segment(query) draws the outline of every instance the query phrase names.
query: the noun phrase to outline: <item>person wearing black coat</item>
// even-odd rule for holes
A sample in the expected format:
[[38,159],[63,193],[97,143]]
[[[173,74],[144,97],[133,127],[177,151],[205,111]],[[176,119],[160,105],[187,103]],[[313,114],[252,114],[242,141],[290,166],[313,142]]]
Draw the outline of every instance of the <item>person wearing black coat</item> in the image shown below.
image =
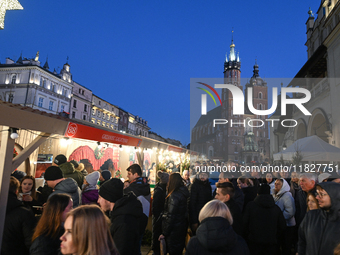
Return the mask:
[[316,210],[310,210],[306,215],[300,226],[299,231],[298,254],[301,255],[333,255],[334,250],[340,242],[340,184],[332,182],[325,182],[317,185],[317,198],[320,208]]
[[261,254],[265,255],[269,254],[273,255],[277,254],[277,248],[278,238],[286,228],[286,223],[282,211],[275,203],[273,198],[270,194],[270,186],[267,184],[262,184],[259,188],[258,195],[253,201],[249,202],[244,213],[243,220],[244,234],[243,234],[247,242],[252,255],[256,255]]
[[196,177],[190,187],[190,196],[188,202],[189,216],[191,231],[192,229],[192,231],[194,235],[198,226],[199,222],[198,218],[200,210],[202,209],[204,205],[212,199],[212,189],[208,179],[209,175],[207,172],[200,172],[197,179]]
[[4,226],[3,237],[1,249],[1,255],[10,255],[17,254],[24,255],[29,254],[29,249],[31,244],[31,240],[33,232],[36,222],[33,212],[28,208],[24,206],[22,202],[17,199],[17,195],[19,186],[19,181],[15,177],[11,177],[10,182],[10,186],[8,196],[5,221]]
[[155,255],[159,255],[160,253],[160,244],[158,240],[158,239],[162,232],[162,220],[161,218],[164,207],[166,195],[166,186],[168,182],[169,178],[169,174],[165,172],[159,171],[158,170],[157,175],[160,180],[155,186],[153,195],[152,206],[152,246],[153,254]]
[[167,188],[168,195],[165,201],[164,211],[162,217],[162,233],[158,239],[165,239],[167,252],[171,255],[183,254],[182,253],[185,246],[185,240],[187,232],[188,225],[187,218],[187,200],[189,196],[189,191],[185,186],[182,178],[179,173],[172,173],[169,179],[168,190]]
[[186,248],[186,255],[248,255],[249,251],[246,243],[242,237],[236,234],[230,224],[233,220],[227,206],[219,200],[213,200],[206,204],[201,211],[199,216],[201,224],[198,228],[195,236],[191,238]]
[[242,212],[244,212],[246,207],[248,203],[254,200],[257,195],[257,189],[254,185],[253,186],[249,180],[249,178],[243,177],[239,177],[237,180],[237,184],[239,188],[240,188],[244,195],[244,201],[243,205]]
[[140,223],[143,216],[143,208],[141,203],[134,194],[133,191],[123,196],[123,189],[124,185],[120,179],[112,178],[104,183],[99,190],[99,197],[98,202],[103,211],[107,213],[111,222],[110,231],[113,239],[120,254],[121,255],[140,255],[140,241],[141,225]]

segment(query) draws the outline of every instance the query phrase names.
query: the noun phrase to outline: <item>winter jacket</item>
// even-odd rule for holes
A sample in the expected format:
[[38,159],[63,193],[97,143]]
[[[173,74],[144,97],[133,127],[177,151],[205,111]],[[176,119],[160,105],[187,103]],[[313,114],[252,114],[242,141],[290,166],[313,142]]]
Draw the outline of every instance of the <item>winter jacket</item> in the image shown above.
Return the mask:
[[24,206],[22,202],[18,200],[16,194],[9,192],[8,197],[5,220],[4,225],[3,237],[1,251],[1,255],[10,255],[17,254],[24,255],[29,254],[29,250],[31,243],[32,234],[35,227],[36,221],[33,212],[29,209]]
[[67,162],[60,165],[59,166],[60,169],[62,170],[64,178],[73,178],[77,183],[79,187],[80,188],[81,188],[83,183],[84,183],[84,175],[79,171],[75,170],[75,169],[72,163],[68,162]]
[[280,179],[283,180],[283,185],[281,189],[278,193],[273,195],[274,200],[276,205],[278,205],[283,213],[283,215],[286,221],[287,226],[291,227],[296,225],[295,219],[294,214],[295,216],[295,204],[294,199],[291,194],[290,191],[290,187],[286,180],[284,179]]
[[121,255],[139,255],[140,237],[140,221],[143,215],[143,210],[141,202],[137,198],[133,193],[129,193],[117,201],[116,202],[113,209],[109,214],[111,222],[110,231],[113,239],[120,254]]
[[241,189],[244,195],[244,201],[243,208],[242,212],[244,212],[248,203],[252,201],[256,198],[257,194],[257,188],[254,186],[247,186],[249,187],[241,188]]
[[190,196],[188,200],[189,217],[190,223],[190,224],[194,224],[199,223],[198,218],[200,210],[202,209],[204,205],[212,199],[212,190],[210,184],[208,180],[204,182],[197,178],[195,178],[191,186],[190,187]]
[[248,255],[249,251],[246,243],[243,238],[235,233],[233,229],[230,225],[227,219],[220,217],[211,217],[203,220],[198,228],[195,236],[191,238],[186,248],[186,255]]
[[33,242],[30,248],[30,255],[58,255],[59,253],[61,241],[60,238],[64,233],[64,228],[61,228],[57,236],[54,238],[44,235],[38,236]]
[[[296,212],[295,217],[297,225],[298,227],[306,215],[307,209],[307,192],[303,191],[300,186],[295,195],[295,202]],[[315,186],[310,192],[314,194],[316,191]]]
[[43,204],[47,202],[48,198],[51,194],[53,192],[53,188],[49,187],[46,182],[45,185],[43,187],[39,187],[38,190],[41,194],[40,199],[41,203]]
[[255,243],[261,245],[273,245],[277,244],[277,236],[285,230],[286,226],[286,222],[280,209],[275,203],[272,195],[268,194],[263,194],[257,196],[253,201],[249,202],[246,208],[243,218],[244,236],[248,242]]
[[125,188],[124,190],[124,194],[128,194],[129,192],[133,192],[140,201],[142,203],[144,216],[142,217],[141,221],[141,231],[140,235],[142,236],[143,235],[147,225],[150,211],[150,203],[151,199],[150,186],[148,183],[144,183],[142,177],[140,177],[131,182],[129,186],[130,187]]
[[166,194],[166,185],[168,184],[158,182],[155,187],[154,190],[153,198],[152,203],[152,226],[153,224],[152,233],[152,249],[156,255],[160,253],[160,247],[158,239],[162,232],[162,222],[161,215],[163,211],[164,207],[165,200]]
[[74,208],[78,207],[81,203],[81,191],[74,179],[70,178],[68,178],[58,183],[55,187],[53,192],[49,197],[49,198],[55,194],[59,194],[64,193],[68,194],[72,197],[73,203],[73,208]]
[[98,189],[94,189],[92,190],[84,190],[82,193],[82,205],[89,204],[97,204],[98,199],[99,195],[98,193],[99,191]]
[[162,218],[162,233],[165,237],[167,253],[168,252],[171,254],[177,254],[182,252],[185,246],[185,239],[187,232],[188,225],[187,218],[187,200],[189,196],[189,191],[185,186],[181,186],[180,188],[171,193],[171,195],[167,197],[165,201],[164,210]]
[[228,207],[231,213],[233,220],[232,228],[238,235],[242,235],[242,229],[243,231],[242,225],[243,227],[242,221],[242,217],[241,210],[237,204],[235,202],[233,198],[232,198],[228,201],[224,203],[228,206]]
[[331,182],[317,184],[327,192],[331,199],[331,206],[329,211],[322,209],[312,210],[307,213],[299,228],[299,234],[298,251],[299,255],[332,255],[335,248],[340,242],[340,184]]

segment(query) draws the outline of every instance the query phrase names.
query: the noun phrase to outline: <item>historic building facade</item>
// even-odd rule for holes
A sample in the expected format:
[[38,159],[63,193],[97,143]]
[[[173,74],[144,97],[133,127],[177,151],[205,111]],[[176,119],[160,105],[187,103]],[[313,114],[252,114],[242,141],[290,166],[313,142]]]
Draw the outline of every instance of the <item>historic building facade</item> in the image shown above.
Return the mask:
[[[340,92],[340,0],[322,0],[317,11],[317,17],[316,18],[310,9],[308,13],[309,15],[306,24],[306,28],[307,40],[305,44],[307,46],[308,58],[306,62],[298,72],[292,81],[288,86],[297,86],[305,88],[309,90],[311,94],[311,99],[303,105],[312,114],[309,116],[305,115],[294,106],[289,113],[291,117],[297,121],[297,126],[293,128],[285,129],[280,126],[273,127],[270,132],[277,138],[271,142],[271,151],[277,152],[290,145],[296,140],[307,136],[316,135],[325,141],[337,147],[340,147],[340,110],[339,112],[340,104],[339,98]],[[299,94],[294,94],[293,97],[299,97]]]
[[18,104],[54,114],[62,114],[67,116],[70,110],[70,104],[73,86],[72,75],[70,72],[70,66],[67,62],[63,67],[59,74],[55,70],[52,72],[50,71],[47,59],[43,67],[40,66],[39,55],[39,51],[34,59],[29,59],[20,57],[16,62],[9,58],[7,58],[5,64],[0,64],[0,100],[11,102],[15,104]]
[[[254,119],[264,119],[268,116],[257,116],[251,113],[245,103],[245,115],[235,115],[233,112],[233,98],[231,92],[227,89],[222,89],[222,105],[213,109],[199,119],[192,131],[191,144],[191,149],[204,154],[208,159],[230,160],[241,161],[249,163],[253,161],[258,162],[262,162],[269,159],[269,152],[268,125],[259,125],[260,122]],[[267,84],[259,75],[259,67],[255,61],[253,75],[245,85],[245,96],[247,93],[247,88],[252,88],[252,99],[254,108],[260,110],[265,110],[268,106]],[[234,85],[243,91],[244,89],[241,83],[241,64],[238,53],[236,56],[234,40],[231,41],[229,58],[227,55],[224,65],[224,83]],[[223,119],[228,120],[228,125],[217,125],[213,128],[213,119]],[[230,125],[231,121],[234,124]]]
[[111,129],[116,130],[118,130],[119,114],[119,108],[116,106],[102,99],[95,95],[92,95],[92,111],[91,122],[98,125]]

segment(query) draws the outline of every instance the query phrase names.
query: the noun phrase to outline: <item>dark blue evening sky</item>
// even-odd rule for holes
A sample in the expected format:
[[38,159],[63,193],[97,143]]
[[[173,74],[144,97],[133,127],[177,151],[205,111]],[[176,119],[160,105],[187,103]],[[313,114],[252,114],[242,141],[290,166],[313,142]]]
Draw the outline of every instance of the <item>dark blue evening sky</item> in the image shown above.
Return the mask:
[[44,64],[48,55],[50,70],[56,68],[59,72],[68,57],[74,80],[92,90],[94,94],[126,110],[147,120],[151,130],[165,137],[177,139],[186,144],[190,142],[189,124],[190,120],[190,78],[223,78],[223,64],[231,42],[231,32],[234,27],[234,42],[241,59],[241,78],[251,77],[254,63],[256,57],[260,70],[260,76],[269,78],[293,77],[307,60],[306,45],[306,24],[309,6],[315,14],[320,4],[321,0],[301,1],[232,1],[222,0],[198,1],[176,0],[171,1],[141,0],[99,0],[60,0],[56,1],[44,0],[18,0],[25,9],[21,11],[7,11],[5,21],[5,29],[0,31],[0,61],[4,64],[6,56],[16,60],[23,52],[23,57],[31,58],[40,50],[40,61]]

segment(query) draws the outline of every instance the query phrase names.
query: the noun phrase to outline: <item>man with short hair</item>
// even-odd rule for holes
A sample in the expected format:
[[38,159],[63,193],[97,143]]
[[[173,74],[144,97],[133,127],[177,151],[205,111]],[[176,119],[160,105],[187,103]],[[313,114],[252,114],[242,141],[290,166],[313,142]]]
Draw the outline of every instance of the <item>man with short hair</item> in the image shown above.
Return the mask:
[[109,217],[111,222],[110,231],[120,255],[139,255],[140,253],[139,245],[140,241],[140,220],[143,215],[142,205],[135,195],[131,191],[125,196],[123,190],[124,185],[120,179],[112,178],[104,183],[99,190],[99,194],[98,203],[103,210]]
[[199,222],[198,218],[200,210],[202,209],[204,205],[212,199],[212,191],[209,180],[209,173],[207,172],[199,172],[193,182],[189,190],[190,192],[190,196],[188,200],[189,217],[190,225],[192,231],[194,235],[195,235],[197,228],[198,228]]
[[308,192],[315,193],[316,177],[316,175],[312,173],[304,173],[300,175],[300,180],[299,185],[300,183],[300,188],[298,191],[297,190],[295,203],[296,207],[296,212],[295,217],[297,225],[298,226],[302,221],[306,213],[307,209],[307,201],[306,203],[307,198],[307,194]]
[[73,178],[77,183],[80,189],[82,186],[84,182],[84,175],[79,171],[75,170],[75,169],[74,165],[70,162],[67,162],[67,159],[65,155],[61,154],[60,154],[56,156],[52,165],[54,166],[58,166],[61,170],[65,178]]
[[127,168],[127,179],[128,177],[130,183],[129,187],[125,188],[124,190],[124,194],[128,194],[129,192],[133,192],[140,201],[142,204],[143,208],[143,212],[144,214],[141,220],[140,245],[141,247],[141,241],[145,231],[148,221],[149,214],[150,208],[151,195],[150,190],[150,186],[148,183],[144,183],[142,176],[142,171],[141,167],[137,164],[132,164],[131,166]]
[[[238,186],[237,183],[237,179],[233,178],[229,178],[232,177],[230,172],[226,172],[224,171],[220,173],[218,183],[222,183],[229,182],[233,184],[234,188],[234,194],[233,198],[235,202],[239,207],[242,213],[242,211],[244,203],[244,195],[242,191]],[[218,189],[215,189],[213,193],[213,197],[217,196],[216,195],[216,190]],[[217,186],[217,183],[216,184]]]
[[1,249],[1,255],[13,255],[11,254],[29,255],[29,249],[31,245],[32,236],[33,232],[36,222],[33,212],[29,209],[24,206],[22,202],[17,199],[18,190],[20,185],[18,180],[12,176],[10,179],[10,183],[7,204],[5,220],[4,225],[3,237]]
[[235,193],[235,189],[233,184],[229,182],[225,182],[221,183],[217,183],[216,194],[215,198],[219,200],[227,205],[230,211],[233,218],[233,224],[232,226],[235,232],[240,235],[242,234],[242,219],[241,210],[237,204],[235,202],[233,198]]
[[46,182],[48,186],[52,188],[53,190],[49,197],[53,196],[55,194],[65,193],[70,195],[72,197],[73,203],[73,208],[75,208],[81,204],[81,191],[76,182],[73,178],[67,178],[65,179],[62,172],[60,168],[56,166],[51,166],[46,169],[44,177]]
[[317,185],[316,190],[316,196],[320,209],[318,210],[310,210],[306,215],[300,226],[299,231],[298,254],[301,255],[333,255],[334,250],[340,242],[340,184],[332,182],[325,182]]

